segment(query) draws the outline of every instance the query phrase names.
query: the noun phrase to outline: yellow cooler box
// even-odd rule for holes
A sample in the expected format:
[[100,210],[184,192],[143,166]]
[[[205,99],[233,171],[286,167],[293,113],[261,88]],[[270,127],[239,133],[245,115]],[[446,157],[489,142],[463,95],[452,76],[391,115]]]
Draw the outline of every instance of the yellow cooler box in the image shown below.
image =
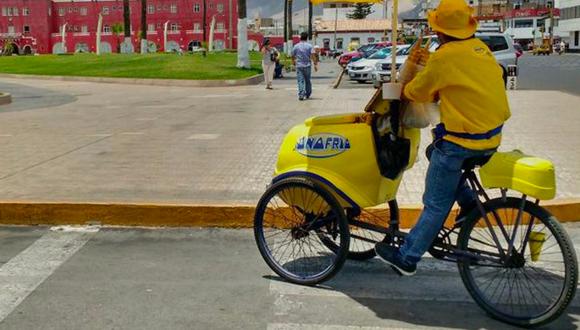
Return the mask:
[[518,150],[508,152],[496,152],[489,161],[479,171],[483,186],[486,188],[506,188],[518,191],[522,193],[538,199],[545,200],[554,199],[556,190],[554,165],[551,161],[527,155]]

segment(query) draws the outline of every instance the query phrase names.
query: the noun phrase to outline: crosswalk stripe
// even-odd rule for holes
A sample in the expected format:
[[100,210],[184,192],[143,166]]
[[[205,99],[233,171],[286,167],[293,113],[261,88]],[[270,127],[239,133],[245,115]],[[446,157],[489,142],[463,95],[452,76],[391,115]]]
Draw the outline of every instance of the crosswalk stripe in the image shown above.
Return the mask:
[[41,284],[56,270],[73,255],[84,246],[87,241],[99,230],[95,227],[54,227],[48,232],[19,254],[0,267],[0,322],[6,318],[21,302]]

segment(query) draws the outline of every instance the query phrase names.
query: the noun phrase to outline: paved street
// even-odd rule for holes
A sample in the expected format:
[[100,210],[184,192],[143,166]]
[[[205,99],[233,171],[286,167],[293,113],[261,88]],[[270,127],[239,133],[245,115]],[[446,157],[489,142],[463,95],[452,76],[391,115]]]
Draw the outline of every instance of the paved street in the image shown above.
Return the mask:
[[[400,278],[388,267],[377,259],[366,262],[348,262],[334,279],[316,288],[296,286],[282,281],[269,270],[259,255],[251,230],[184,229],[154,229],[84,228],[0,227],[0,329],[40,329],[277,329],[344,330],[357,329],[512,329],[487,317],[473,302],[463,287],[455,265],[426,258],[413,278]],[[580,300],[577,296],[566,314],[544,329],[576,329],[580,323]],[[580,225],[565,225],[571,236],[580,247]]]
[[[2,79],[0,89],[13,93],[14,103],[0,108],[0,197],[4,200],[197,203],[230,203],[255,204],[270,180],[281,140],[290,127],[313,115],[361,111],[373,91],[371,85],[361,85],[347,80],[336,90],[329,87],[338,72],[338,66],[328,63],[315,75],[313,100],[298,103],[294,78],[275,82],[275,91],[266,91],[263,86],[206,89],[49,81],[42,80]],[[554,91],[517,91],[509,93],[513,115],[505,128],[503,150],[516,148],[553,160],[557,167],[559,198],[580,197],[580,188],[577,183],[580,170],[580,155],[570,150],[580,150],[580,116],[577,112],[580,96]],[[398,197],[401,204],[420,203],[427,163],[422,155],[414,168],[405,175]],[[428,131],[424,129],[423,148],[430,139]]]
[[543,56],[534,56],[527,54],[520,58],[518,63],[519,69],[519,75],[518,84],[520,89],[537,90],[559,90],[578,95],[580,95],[580,54],[571,54]]

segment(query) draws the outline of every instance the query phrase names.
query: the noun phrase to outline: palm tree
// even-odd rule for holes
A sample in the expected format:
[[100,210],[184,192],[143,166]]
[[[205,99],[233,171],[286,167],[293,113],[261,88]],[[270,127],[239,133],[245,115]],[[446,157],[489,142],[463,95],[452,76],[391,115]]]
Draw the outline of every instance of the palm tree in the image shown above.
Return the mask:
[[124,43],[126,44],[126,48],[127,52],[131,52],[128,50],[131,48],[127,47],[127,45],[131,45],[131,26],[130,13],[130,9],[129,0],[123,0],[123,21],[124,25],[123,29],[124,33]]
[[250,68],[248,47],[247,30],[247,13],[246,0],[238,0],[238,46],[237,44],[238,52],[238,60],[237,67],[242,68]]
[[140,42],[141,54],[147,53],[147,0],[141,0],[141,15]]
[[114,35],[115,35],[117,43],[117,53],[120,53],[121,47],[121,43],[120,39],[121,33],[122,35],[124,31],[124,27],[123,24],[119,23],[116,23],[111,26],[111,30]]

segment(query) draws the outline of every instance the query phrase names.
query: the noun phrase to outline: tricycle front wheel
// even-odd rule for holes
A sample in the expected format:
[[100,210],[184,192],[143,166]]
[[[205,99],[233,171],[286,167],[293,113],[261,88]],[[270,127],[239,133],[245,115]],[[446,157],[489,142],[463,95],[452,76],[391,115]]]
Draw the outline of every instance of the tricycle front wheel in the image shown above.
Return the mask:
[[[254,220],[254,232],[257,245],[262,256],[271,269],[277,274],[290,282],[305,285],[313,285],[328,280],[338,272],[345,262],[349,247],[349,229],[344,211],[334,196],[324,187],[305,177],[293,177],[278,181],[268,188],[258,203]],[[337,250],[330,250],[323,243],[320,237],[331,239],[337,244]]]

